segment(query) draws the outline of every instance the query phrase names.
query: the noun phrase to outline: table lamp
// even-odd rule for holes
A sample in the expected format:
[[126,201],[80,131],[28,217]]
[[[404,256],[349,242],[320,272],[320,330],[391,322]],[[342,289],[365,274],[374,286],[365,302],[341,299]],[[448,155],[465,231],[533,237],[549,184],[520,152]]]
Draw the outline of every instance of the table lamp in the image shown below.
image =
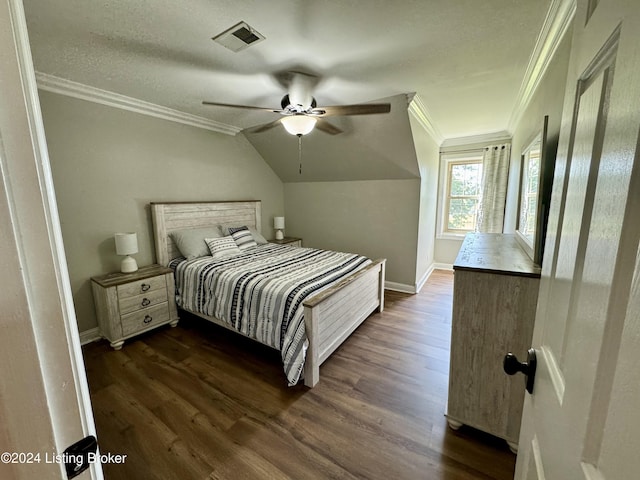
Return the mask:
[[275,237],[278,240],[283,240],[284,236],[283,231],[285,227],[285,218],[283,217],[274,217],[274,221]]
[[116,233],[115,236],[116,254],[125,256],[121,263],[121,273],[130,273],[138,270],[137,262],[131,255],[138,252],[137,235],[138,234],[130,232],[128,233]]

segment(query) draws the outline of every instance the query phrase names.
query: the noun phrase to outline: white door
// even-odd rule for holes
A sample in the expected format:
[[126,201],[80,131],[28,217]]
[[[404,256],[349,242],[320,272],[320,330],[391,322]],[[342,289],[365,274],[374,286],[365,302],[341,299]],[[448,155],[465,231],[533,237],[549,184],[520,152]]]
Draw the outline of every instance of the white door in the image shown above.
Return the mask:
[[515,477],[519,479],[572,480],[576,479],[625,480],[640,478],[640,182],[640,2],[636,0],[579,0],[574,21],[574,33],[543,269],[533,343],[537,352],[538,366],[533,394],[526,396]]
[[[22,5],[20,0],[0,1],[0,270],[2,277],[0,283],[0,479],[66,479],[65,466],[55,457],[73,443],[95,432],[61,237],[39,106]],[[78,479],[102,479],[102,469],[95,464]]]

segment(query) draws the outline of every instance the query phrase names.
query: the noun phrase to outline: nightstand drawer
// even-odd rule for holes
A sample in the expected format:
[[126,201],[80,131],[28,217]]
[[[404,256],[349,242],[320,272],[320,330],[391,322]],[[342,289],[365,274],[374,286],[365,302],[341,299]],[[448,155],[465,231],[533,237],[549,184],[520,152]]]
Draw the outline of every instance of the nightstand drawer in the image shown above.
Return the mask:
[[128,273],[115,272],[93,278],[91,283],[96,309],[96,313],[101,335],[109,340],[111,347],[117,350],[121,348],[125,340],[138,334],[168,323],[174,328],[179,321],[175,297],[175,287],[173,273],[171,269],[156,264],[143,267],[136,272]]
[[138,311],[121,317],[122,332],[123,336],[127,336],[154,326],[168,322],[170,318],[168,305],[166,302],[161,304]]
[[302,239],[297,237],[285,237],[282,239],[273,239],[268,242],[273,243],[281,245],[286,245],[296,247],[302,247]]
[[162,303],[167,301],[167,293],[166,288],[160,289],[150,290],[146,293],[140,294],[141,295],[119,297],[118,301],[121,316],[130,313]]
[[151,291],[162,289],[166,291],[166,281],[164,276],[157,276],[155,277],[147,278],[117,286],[118,297],[121,298],[143,294],[153,292]]

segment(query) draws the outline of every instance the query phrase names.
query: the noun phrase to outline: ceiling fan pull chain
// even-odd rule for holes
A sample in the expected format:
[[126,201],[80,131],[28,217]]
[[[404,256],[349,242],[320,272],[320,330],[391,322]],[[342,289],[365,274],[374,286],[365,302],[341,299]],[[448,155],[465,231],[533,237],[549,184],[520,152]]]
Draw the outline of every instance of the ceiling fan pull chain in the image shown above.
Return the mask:
[[302,172],[302,135],[297,135],[298,137],[298,147],[299,167],[299,173],[301,176]]

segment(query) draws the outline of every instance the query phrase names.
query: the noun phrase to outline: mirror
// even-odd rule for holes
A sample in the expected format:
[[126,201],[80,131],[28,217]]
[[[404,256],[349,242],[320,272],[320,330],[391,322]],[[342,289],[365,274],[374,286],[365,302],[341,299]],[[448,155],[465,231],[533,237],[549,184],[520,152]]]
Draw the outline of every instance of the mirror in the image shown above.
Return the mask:
[[544,155],[547,131],[548,117],[545,115],[543,129],[527,145],[521,155],[518,217],[517,228],[517,236],[522,246],[535,263],[541,264],[544,229],[542,224],[544,220],[544,211],[545,206],[542,200],[541,186],[543,182],[544,160]]
[[537,210],[540,172],[541,142],[541,135],[538,135],[534,141],[526,148],[522,155],[521,166],[521,170],[518,231],[527,245],[533,250],[534,246],[536,229],[536,218]]

